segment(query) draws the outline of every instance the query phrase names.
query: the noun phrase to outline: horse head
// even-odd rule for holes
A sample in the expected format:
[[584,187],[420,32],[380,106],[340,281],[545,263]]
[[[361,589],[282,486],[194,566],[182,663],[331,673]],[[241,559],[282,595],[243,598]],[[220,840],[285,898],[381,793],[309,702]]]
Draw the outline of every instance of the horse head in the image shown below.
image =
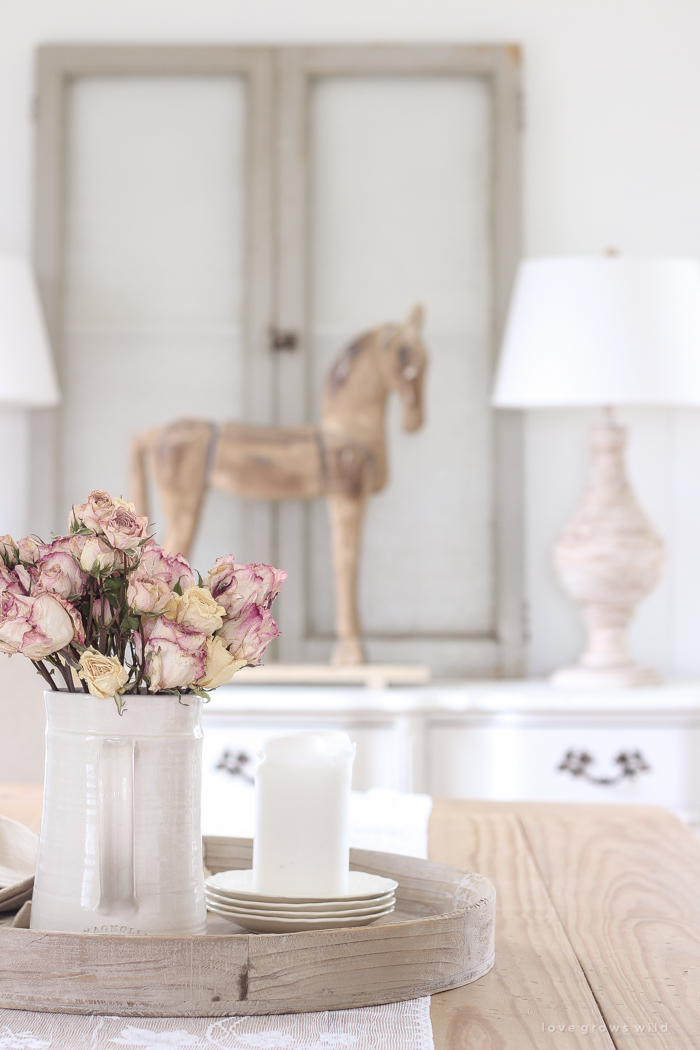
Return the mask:
[[414,431],[423,424],[423,383],[427,360],[427,352],[422,340],[422,330],[424,319],[424,312],[421,306],[417,305],[404,323],[393,328],[386,343],[383,356],[388,386],[397,392],[401,400],[403,408],[403,425],[405,430]]

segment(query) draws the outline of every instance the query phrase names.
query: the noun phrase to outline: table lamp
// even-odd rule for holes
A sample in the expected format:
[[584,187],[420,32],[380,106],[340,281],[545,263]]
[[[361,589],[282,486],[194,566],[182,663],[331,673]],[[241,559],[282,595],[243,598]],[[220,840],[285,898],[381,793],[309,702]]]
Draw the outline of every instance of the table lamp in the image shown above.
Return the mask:
[[700,264],[688,258],[543,257],[524,261],[520,267],[509,312],[493,399],[498,408],[539,409],[568,406],[598,406],[604,409],[602,423],[592,431],[592,470],[581,502],[554,547],[553,561],[562,586],[580,606],[587,631],[587,645],[577,664],[554,671],[550,682],[561,687],[627,687],[653,684],[661,680],[655,671],[637,665],[626,646],[626,630],[636,607],[658,581],[664,560],[664,544],[638,504],[626,478],[624,460],[625,430],[614,421],[615,406],[700,406]]
[[59,403],[60,397],[55,368],[33,273],[27,260],[16,257],[0,256],[0,407],[7,408],[51,407]]

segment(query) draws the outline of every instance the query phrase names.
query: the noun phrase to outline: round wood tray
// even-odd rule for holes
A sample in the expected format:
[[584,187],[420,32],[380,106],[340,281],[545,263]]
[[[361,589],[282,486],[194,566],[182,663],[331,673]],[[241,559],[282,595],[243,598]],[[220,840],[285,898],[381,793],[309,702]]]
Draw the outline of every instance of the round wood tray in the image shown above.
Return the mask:
[[[447,865],[386,853],[351,850],[351,867],[397,879],[397,911],[368,927],[282,934],[248,934],[222,919],[213,918],[207,936],[185,938],[53,933],[0,927],[0,1006],[25,1010],[130,1016],[220,1016],[333,1010],[381,1004],[428,995],[473,982],[493,966],[495,889],[485,877]],[[205,836],[205,864],[212,872],[252,866],[252,840]]]

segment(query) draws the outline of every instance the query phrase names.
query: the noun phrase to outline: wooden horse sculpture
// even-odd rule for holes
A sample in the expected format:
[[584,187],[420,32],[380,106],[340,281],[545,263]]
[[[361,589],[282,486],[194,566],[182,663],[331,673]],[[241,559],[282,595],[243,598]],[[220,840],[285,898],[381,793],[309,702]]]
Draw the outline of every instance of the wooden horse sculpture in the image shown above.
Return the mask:
[[367,496],[384,488],[387,482],[385,412],[388,393],[395,389],[403,404],[403,427],[410,432],[420,427],[423,419],[422,385],[428,355],[421,340],[423,311],[417,306],[404,324],[385,324],[360,337],[338,356],[325,379],[320,427],[300,426],[285,428],[228,422],[218,428],[204,421],[184,420],[137,434],[132,442],[131,469],[132,496],[140,513],[147,513],[146,456],[150,461],[166,520],[165,549],[187,556],[195,533],[207,485],[245,497],[266,500],[327,498],[332,532],[337,642],[332,659],[335,664],[364,663],[357,597],[357,579],[362,520]]

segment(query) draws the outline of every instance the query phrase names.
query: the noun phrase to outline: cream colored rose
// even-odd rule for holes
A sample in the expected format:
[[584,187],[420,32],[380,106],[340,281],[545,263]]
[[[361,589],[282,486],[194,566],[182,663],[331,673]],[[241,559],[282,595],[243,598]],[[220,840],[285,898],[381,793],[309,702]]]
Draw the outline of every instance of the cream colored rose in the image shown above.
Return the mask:
[[91,648],[84,651],[80,659],[78,676],[87,682],[89,693],[96,698],[105,699],[114,697],[122,691],[128,679],[128,674],[117,658],[105,656]]
[[208,637],[205,644],[206,658],[206,663],[204,676],[198,680],[197,685],[210,689],[214,689],[228,682],[238,670],[246,664],[246,660],[236,660],[231,655],[220,638],[216,637]]
[[121,563],[122,556],[120,551],[113,550],[97,536],[91,536],[87,540],[81,554],[80,564],[83,572],[93,575],[97,575],[110,572],[116,565]]
[[222,626],[225,609],[216,602],[208,588],[195,586],[188,586],[178,601],[175,618],[177,622],[206,634],[211,635]]

